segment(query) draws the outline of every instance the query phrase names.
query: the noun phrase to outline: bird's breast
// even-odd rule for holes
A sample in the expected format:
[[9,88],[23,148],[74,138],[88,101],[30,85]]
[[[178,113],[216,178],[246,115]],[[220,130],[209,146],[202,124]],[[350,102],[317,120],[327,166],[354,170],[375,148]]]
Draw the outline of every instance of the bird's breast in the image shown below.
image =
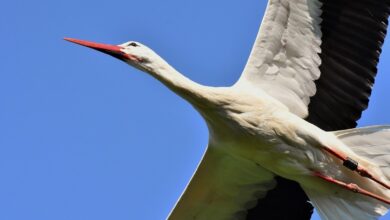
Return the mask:
[[308,167],[313,165],[321,153],[313,144],[309,134],[302,135],[302,131],[306,130],[304,120],[293,116],[289,113],[271,107],[266,109],[261,108],[257,109],[249,108],[237,108],[233,110],[227,109],[221,109],[214,112],[211,121],[208,121],[210,132],[210,140],[213,146],[217,146],[228,154],[245,158],[282,176],[289,177],[301,175],[308,172]]

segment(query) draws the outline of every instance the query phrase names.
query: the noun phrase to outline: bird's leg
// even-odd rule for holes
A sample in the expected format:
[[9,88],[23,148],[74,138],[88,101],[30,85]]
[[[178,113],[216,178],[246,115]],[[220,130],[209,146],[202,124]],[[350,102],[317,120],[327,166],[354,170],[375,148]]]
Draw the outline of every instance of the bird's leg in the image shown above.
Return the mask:
[[384,187],[388,189],[390,189],[390,186],[374,176],[366,169],[358,165],[358,162],[341,153],[334,150],[330,148],[326,147],[323,149],[343,161],[343,165],[349,169],[353,171],[356,171],[360,176],[368,178],[376,182]]
[[353,192],[361,194],[373,198],[390,205],[390,200],[387,199],[375,194],[368,191],[359,187],[357,184],[351,183],[348,184],[341,181],[335,179],[329,176],[324,175],[318,172],[314,172],[313,174],[318,177],[326,181],[340,186],[344,188]]

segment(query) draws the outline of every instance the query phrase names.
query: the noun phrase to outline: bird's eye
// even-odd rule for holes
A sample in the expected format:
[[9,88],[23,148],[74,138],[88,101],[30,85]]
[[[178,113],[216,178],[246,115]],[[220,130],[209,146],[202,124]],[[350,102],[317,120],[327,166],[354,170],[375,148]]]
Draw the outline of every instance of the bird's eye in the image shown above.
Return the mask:
[[130,46],[136,47],[140,45],[136,44],[138,43],[132,42],[127,45]]

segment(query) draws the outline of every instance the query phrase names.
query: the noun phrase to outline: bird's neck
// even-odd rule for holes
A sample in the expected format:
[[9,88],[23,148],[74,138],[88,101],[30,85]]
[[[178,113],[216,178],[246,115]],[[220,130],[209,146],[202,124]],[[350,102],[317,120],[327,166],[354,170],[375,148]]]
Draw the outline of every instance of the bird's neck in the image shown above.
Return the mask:
[[189,79],[180,73],[170,65],[164,62],[153,68],[153,71],[148,71],[151,75],[157,79],[178,95],[185,99],[195,106],[201,105],[206,100],[207,90],[209,90],[209,87],[201,85]]

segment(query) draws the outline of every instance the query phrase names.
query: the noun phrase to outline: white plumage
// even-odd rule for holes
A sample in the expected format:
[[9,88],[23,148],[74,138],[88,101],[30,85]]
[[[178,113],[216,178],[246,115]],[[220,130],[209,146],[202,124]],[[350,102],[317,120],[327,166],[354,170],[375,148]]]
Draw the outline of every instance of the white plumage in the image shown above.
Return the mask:
[[316,93],[316,87],[313,81],[319,78],[320,74],[319,67],[321,60],[318,54],[322,51],[320,47],[322,34],[319,25],[321,21],[320,17],[321,11],[321,3],[317,0],[308,1],[304,0],[291,1],[287,0],[270,0],[261,27],[249,59],[242,75],[236,86],[246,88],[262,89],[272,96],[284,103],[292,112],[303,118],[308,115],[307,107],[311,97]]
[[[234,86],[217,88],[199,85],[183,76],[149,48],[137,42],[128,42],[117,46],[101,44],[67,38],[69,41],[93,48],[118,58],[158,79],[173,91],[191,103],[206,120],[210,133],[209,145],[197,170],[188,186],[168,218],[173,220],[202,219],[222,220],[227,219],[244,219],[248,210],[256,205],[257,200],[266,196],[277,184],[275,175],[298,182],[319,212],[323,219],[375,219],[386,212],[390,203],[390,193],[388,189],[390,174],[390,127],[371,127],[333,132],[325,131],[304,119],[311,116],[309,105],[312,97],[318,93],[319,84],[315,81],[324,76],[321,67],[324,58],[333,63],[333,56],[325,57],[323,50],[324,42],[322,20],[324,7],[321,0],[270,0],[258,35],[247,64],[240,79]],[[372,175],[372,180],[358,174],[359,168],[366,170]],[[349,94],[340,92],[340,97],[331,97],[331,105],[336,106],[336,101]],[[348,73],[353,71],[338,63],[339,70],[333,70],[333,78],[340,69]],[[348,183],[356,184],[373,195],[365,195]],[[352,163],[357,161],[357,168],[347,168],[343,162]],[[327,45],[326,50],[332,52],[333,48]],[[345,161],[341,160],[337,155],[345,156]],[[350,12],[346,9],[344,15]]]

